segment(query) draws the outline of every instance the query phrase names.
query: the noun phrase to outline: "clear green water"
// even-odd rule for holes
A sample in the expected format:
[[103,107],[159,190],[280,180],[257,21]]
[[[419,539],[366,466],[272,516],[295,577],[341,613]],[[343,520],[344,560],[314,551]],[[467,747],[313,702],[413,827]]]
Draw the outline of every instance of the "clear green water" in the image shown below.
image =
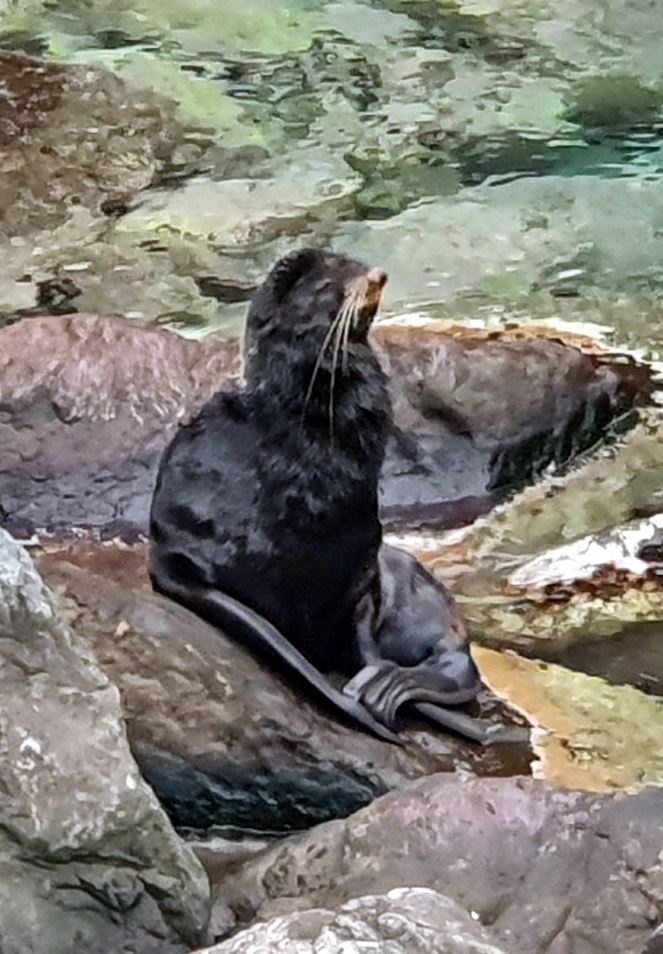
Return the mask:
[[[456,3],[415,0],[316,2],[312,0],[118,0],[0,0],[0,46],[79,68],[82,86],[46,118],[48,150],[40,124],[24,135],[21,149],[31,151],[29,176],[11,143],[1,153],[6,195],[0,191],[5,272],[0,284],[0,311],[10,315],[35,305],[41,284],[67,278],[75,285],[77,310],[119,313],[174,324],[193,334],[213,328],[236,330],[248,291],[277,254],[302,242],[325,242],[381,264],[391,272],[387,308],[395,314],[420,312],[498,324],[513,317],[599,324],[617,342],[658,356],[663,330],[657,301],[663,277],[663,86],[659,69],[663,50],[663,3],[619,0],[468,0]],[[163,119],[168,135],[142,129],[145,111]],[[53,151],[68,158],[66,174],[52,161]],[[35,185],[42,177],[58,186],[49,194]],[[86,156],[84,172],[76,167],[77,154]],[[42,173],[33,157],[44,154]]]

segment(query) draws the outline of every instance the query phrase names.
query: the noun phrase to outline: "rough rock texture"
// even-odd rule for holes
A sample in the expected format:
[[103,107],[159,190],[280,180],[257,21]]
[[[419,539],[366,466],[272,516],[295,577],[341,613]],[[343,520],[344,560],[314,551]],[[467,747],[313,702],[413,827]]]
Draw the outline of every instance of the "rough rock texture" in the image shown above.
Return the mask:
[[[177,424],[219,388],[237,380],[239,372],[238,344],[209,338],[202,342],[188,341],[166,331],[119,319],[82,316],[33,318],[0,330],[0,521],[15,532],[79,527],[144,530],[158,457]],[[386,327],[376,329],[375,342],[391,377],[398,431],[385,465],[382,497],[387,519],[415,519],[445,524],[462,523],[492,503],[494,490],[528,478],[552,461],[563,461],[601,436],[610,420],[643,397],[648,388],[647,371],[629,363],[602,367],[596,357],[551,339],[491,340],[476,334],[439,334],[435,330]]]
[[91,954],[181,953],[202,940],[208,912],[208,883],[198,861],[179,841],[154,796],[141,779],[128,747],[116,689],[102,672],[90,652],[55,615],[52,600],[27,554],[4,531],[0,531],[0,864],[0,945],[4,954],[71,954],[85,950]]
[[25,235],[27,229],[58,225],[74,207],[85,206],[95,210],[103,201],[124,199],[150,184],[175,147],[179,125],[161,111],[164,101],[156,97],[130,96],[124,83],[107,72],[39,61],[14,53],[1,51],[0,68],[7,92],[0,102],[0,163],[4,173],[0,187],[0,227],[9,234]]
[[472,920],[461,906],[431,890],[419,888],[399,888],[384,895],[363,897],[350,901],[331,910],[322,908],[298,912],[275,918],[266,923],[259,923],[201,954],[322,954],[342,951],[346,954],[361,954],[366,951],[380,951],[386,954],[507,954],[491,942],[485,929]]
[[[220,824],[265,831],[299,830],[316,823],[351,813],[387,790],[434,772],[459,770],[481,774],[522,774],[528,771],[530,753],[528,745],[495,745],[483,748],[438,731],[411,730],[404,733],[404,746],[391,745],[358,730],[324,707],[284,675],[273,672],[237,644],[178,605],[150,592],[143,547],[124,548],[112,545],[82,544],[41,556],[39,566],[46,579],[61,593],[61,606],[78,633],[89,642],[102,666],[121,690],[131,747],[142,771],[177,825],[201,829]],[[504,711],[492,701],[483,703],[481,715],[500,719]]]
[[40,526],[112,525],[116,520],[144,529],[158,456],[183,416],[237,374],[239,361],[236,349],[212,340],[198,344],[169,333],[117,319],[78,317],[29,320],[0,330],[0,337],[6,346],[0,358],[0,458],[2,462],[0,517],[4,509],[8,524],[18,529]]
[[512,954],[639,954],[663,915],[663,789],[653,789],[632,797],[599,796],[557,789],[532,780],[478,779],[453,782],[436,776],[399,793],[389,794],[348,819],[334,822],[272,846],[245,863],[224,870],[217,892],[217,908],[244,921],[312,907],[333,908],[352,898],[383,894],[403,884],[428,887],[456,901],[490,927],[493,938]]

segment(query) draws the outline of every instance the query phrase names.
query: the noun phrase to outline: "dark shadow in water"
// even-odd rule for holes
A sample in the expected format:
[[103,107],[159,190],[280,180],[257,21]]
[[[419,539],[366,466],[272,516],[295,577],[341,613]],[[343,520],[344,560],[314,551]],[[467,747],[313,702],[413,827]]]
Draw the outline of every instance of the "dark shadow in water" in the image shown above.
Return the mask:
[[554,660],[569,668],[602,678],[614,685],[629,684],[642,691],[652,695],[663,696],[663,621],[646,624],[634,624],[625,628],[619,635],[606,638],[600,641],[573,646],[557,654]]

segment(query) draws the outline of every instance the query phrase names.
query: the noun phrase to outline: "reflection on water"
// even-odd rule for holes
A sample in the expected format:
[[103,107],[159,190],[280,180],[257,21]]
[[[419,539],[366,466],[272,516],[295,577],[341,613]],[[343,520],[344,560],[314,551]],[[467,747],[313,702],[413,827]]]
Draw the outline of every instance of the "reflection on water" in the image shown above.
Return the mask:
[[[655,301],[663,276],[663,203],[660,187],[663,116],[658,64],[663,46],[662,4],[582,2],[382,0],[294,0],[276,5],[269,0],[133,0],[5,0],[0,3],[0,48],[40,56],[64,67],[65,82],[80,86],[54,112],[40,116],[22,145],[7,145],[0,158],[14,190],[2,185],[6,271],[0,286],[0,314],[20,314],[43,303],[43,284],[72,281],[75,293],[61,306],[154,319],[188,329],[237,328],[241,301],[275,255],[299,241],[329,242],[377,260],[391,271],[390,304],[393,312],[431,306],[475,317],[477,309],[499,304],[505,321],[514,307],[534,318],[556,317],[563,297],[566,320],[594,320],[616,330],[616,341],[657,350],[663,331]],[[100,167],[86,169],[84,195],[76,176],[53,178],[47,155],[88,146],[94,139]],[[138,159],[130,146],[146,129],[131,113],[142,108],[171,124],[167,137],[152,129]],[[635,328],[624,313],[602,317],[615,296],[632,301]],[[34,195],[41,172],[33,154],[43,155],[47,194]],[[112,150],[117,176],[108,176],[106,150]],[[18,154],[32,149],[30,176]],[[105,97],[103,115],[91,107]],[[646,311],[646,342],[639,326]]]

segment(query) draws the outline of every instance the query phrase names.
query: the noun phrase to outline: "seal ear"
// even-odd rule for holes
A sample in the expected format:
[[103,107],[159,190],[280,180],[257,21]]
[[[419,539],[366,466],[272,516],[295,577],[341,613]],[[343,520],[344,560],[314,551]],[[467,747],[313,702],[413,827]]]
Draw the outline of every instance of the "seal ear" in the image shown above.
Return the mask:
[[279,260],[274,266],[266,279],[265,288],[277,302],[281,302],[300,278],[322,259],[322,253],[316,248],[305,248],[288,255]]

